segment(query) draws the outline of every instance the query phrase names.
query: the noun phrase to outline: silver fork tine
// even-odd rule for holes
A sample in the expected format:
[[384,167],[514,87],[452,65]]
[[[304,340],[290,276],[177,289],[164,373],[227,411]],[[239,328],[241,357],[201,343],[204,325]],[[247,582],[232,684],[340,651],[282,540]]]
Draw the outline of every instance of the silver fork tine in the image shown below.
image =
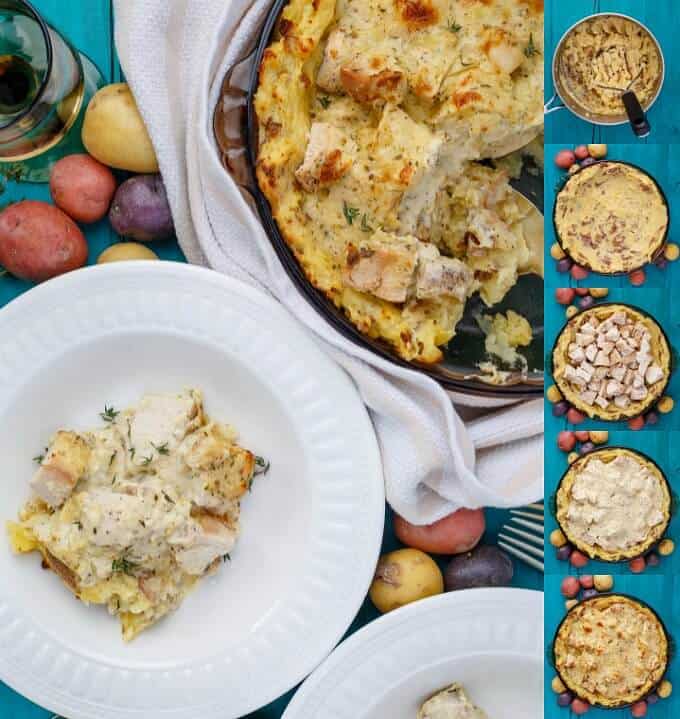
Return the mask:
[[521,526],[529,529],[542,536],[544,529],[543,522],[532,522],[521,518],[513,517],[511,521]]
[[529,519],[533,519],[541,522],[544,518],[544,513],[542,512],[538,513],[534,511],[510,510],[511,515],[514,517],[524,517]]
[[532,543],[543,548],[544,544],[544,539],[528,532],[523,531],[518,529],[511,525],[503,525],[502,529],[513,534],[523,538]]
[[533,546],[528,545],[520,540],[507,535],[499,534],[499,538],[512,545],[524,551],[533,556],[543,559],[543,550]]
[[530,566],[544,573],[544,567],[543,563],[504,542],[499,542],[499,546],[507,552],[507,553],[512,555],[523,561]]
[[544,504],[542,503],[534,503],[527,505],[527,508],[540,510],[542,513],[544,510]]

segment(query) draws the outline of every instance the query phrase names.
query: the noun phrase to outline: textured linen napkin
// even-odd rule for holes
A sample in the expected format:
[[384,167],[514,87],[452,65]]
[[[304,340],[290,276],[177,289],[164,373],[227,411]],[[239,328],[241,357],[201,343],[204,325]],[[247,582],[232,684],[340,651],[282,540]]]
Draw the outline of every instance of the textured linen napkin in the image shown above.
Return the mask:
[[[190,262],[206,265],[274,295],[353,379],[370,412],[382,452],[387,498],[394,509],[414,524],[430,523],[461,507],[512,506],[535,501],[543,497],[543,445],[542,400],[537,400],[488,413],[502,403],[447,394],[437,383],[419,373],[393,365],[343,338],[308,304],[286,275],[258,220],[219,161],[212,129],[212,117],[226,68],[241,58],[254,38],[272,0],[115,0],[116,44],[122,66],[151,135],[168,192],[180,244]],[[487,413],[465,424],[451,402],[487,408]]]

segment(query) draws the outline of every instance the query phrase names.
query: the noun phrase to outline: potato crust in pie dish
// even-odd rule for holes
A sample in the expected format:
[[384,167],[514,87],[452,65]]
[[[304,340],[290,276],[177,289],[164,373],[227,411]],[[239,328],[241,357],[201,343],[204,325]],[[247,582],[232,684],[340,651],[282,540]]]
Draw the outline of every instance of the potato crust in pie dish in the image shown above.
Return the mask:
[[602,14],[586,19],[571,30],[565,39],[561,50],[558,71],[563,86],[570,99],[593,117],[625,117],[625,111],[621,96],[626,90],[634,90],[643,108],[647,108],[656,96],[662,76],[662,58],[655,40],[641,24],[630,18],[617,15]]
[[555,668],[566,687],[580,698],[593,705],[609,708],[621,707],[641,700],[655,688],[664,676],[669,658],[668,639],[663,625],[657,616],[644,604],[623,595],[609,594],[582,601],[570,610],[558,629],[554,644]]
[[552,353],[554,381],[565,399],[574,407],[592,418],[613,421],[635,417],[646,411],[660,398],[667,385],[671,371],[671,351],[667,338],[658,324],[648,315],[630,305],[607,303],[584,310],[567,322],[557,339]]
[[663,536],[671,519],[671,495],[663,473],[651,460],[633,450],[617,447],[606,447],[592,452],[576,460],[569,468],[561,480],[556,496],[557,522],[570,543],[591,558],[612,562],[630,559],[646,554]]
[[602,274],[628,273],[653,261],[664,245],[669,227],[669,215],[666,201],[656,182],[645,172],[626,163],[611,161],[603,161],[582,169],[570,177],[557,195],[554,216],[556,234],[562,248],[576,263]]
[[202,394],[191,389],[175,394],[147,394],[134,406],[119,412],[107,406],[99,427],[86,431],[59,430],[50,441],[31,482],[32,497],[21,510],[18,522],[8,522],[9,541],[16,553],[40,552],[45,566],[53,570],[73,594],[85,604],[102,604],[121,621],[123,639],[129,641],[178,607],[203,576],[216,572],[235,544],[239,532],[240,498],[248,491],[262,460],[237,444],[234,428],[209,419],[204,412]]
[[540,134],[543,124],[543,0],[314,0],[291,0],[284,10],[270,46],[264,52],[254,104],[260,133],[255,175],[280,230],[311,284],[325,294],[365,336],[385,341],[403,359],[431,364],[442,360],[441,347],[453,337],[468,298],[477,291],[488,306],[499,303],[521,275],[535,271],[543,254],[526,229],[537,210],[510,188],[507,172],[480,164],[477,160],[499,157],[520,149]]

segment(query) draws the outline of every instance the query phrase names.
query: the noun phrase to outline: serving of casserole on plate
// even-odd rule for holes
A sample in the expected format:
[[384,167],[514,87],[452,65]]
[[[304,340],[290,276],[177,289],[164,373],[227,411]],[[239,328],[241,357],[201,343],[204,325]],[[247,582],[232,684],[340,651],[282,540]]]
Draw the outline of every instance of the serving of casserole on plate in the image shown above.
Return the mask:
[[638,600],[619,594],[606,594],[589,599],[582,600],[568,612],[557,631],[553,647],[555,667],[566,687],[577,696],[592,705],[613,708],[632,704],[646,697],[662,680],[669,661],[669,640],[663,623],[650,608]]
[[[542,274],[543,241],[540,215],[531,203],[510,187],[507,165],[481,162],[522,150],[542,132],[543,34],[543,0],[495,0],[486,4],[455,0],[293,1],[275,3],[271,36],[258,55],[261,61],[251,95],[256,147],[252,149],[262,213],[270,215],[308,282],[372,344],[379,342],[400,360],[428,366],[441,362],[472,297],[477,314],[502,302],[523,275]],[[527,381],[527,371],[520,369],[509,378],[508,384]],[[471,374],[484,378],[484,371],[473,365]],[[477,364],[484,359],[483,341]],[[542,315],[535,325],[542,332]]]
[[604,303],[581,312],[567,322],[557,338],[552,352],[553,376],[561,393],[571,405],[588,416],[608,421],[615,421],[638,416],[654,405],[662,395],[670,378],[672,367],[671,349],[664,331],[653,318],[638,308],[622,304]]
[[672,501],[668,483],[663,473],[653,461],[641,453],[621,447],[606,447],[589,453],[576,460],[569,468],[561,480],[556,495],[556,519],[568,541],[590,558],[613,562],[626,560],[645,555],[663,536],[670,522]]

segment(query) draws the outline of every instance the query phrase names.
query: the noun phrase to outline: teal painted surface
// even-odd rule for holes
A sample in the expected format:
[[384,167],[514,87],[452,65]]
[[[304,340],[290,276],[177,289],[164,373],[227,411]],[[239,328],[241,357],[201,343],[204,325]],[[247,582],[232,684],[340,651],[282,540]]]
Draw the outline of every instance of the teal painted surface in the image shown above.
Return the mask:
[[[680,578],[668,575],[666,576],[620,576],[615,578],[614,591],[630,595],[648,604],[658,614],[672,638],[677,642],[680,632]],[[549,649],[558,626],[565,614],[564,599],[560,593],[560,578],[555,576],[547,576],[545,592],[545,634],[547,646],[545,668],[545,719],[570,719],[576,715],[566,709],[557,706],[555,694],[551,691],[550,683],[555,674],[554,670],[549,659],[550,653]],[[650,719],[676,719],[680,714],[680,694],[676,691],[669,698],[649,707],[647,715]],[[630,708],[616,710],[591,709],[587,714],[588,719],[631,719]],[[679,686],[680,674],[680,661],[677,656],[671,659],[670,669],[666,676],[675,687]]]
[[[613,144],[608,146],[608,159],[629,162],[641,168],[653,177],[665,193],[670,211],[669,241],[677,243],[680,236],[680,179],[677,174],[680,163],[680,144],[666,145],[647,145]],[[593,287],[630,288],[630,283],[626,275],[610,277],[592,273],[584,280],[577,282],[572,279],[569,273],[558,273],[555,260],[550,256],[550,247],[556,240],[554,225],[552,218],[556,195],[568,174],[555,165],[554,158],[558,151],[567,147],[571,149],[577,145],[589,142],[581,136],[575,136],[569,144],[555,145],[546,145],[545,192],[545,281],[548,288],[572,286]],[[670,291],[680,280],[680,261],[670,263],[662,270],[653,265],[646,265],[645,270],[647,279],[644,287],[666,288]]]
[[[109,0],[76,0],[66,3],[61,0],[34,0],[35,5],[73,44],[92,58],[109,82],[121,80],[121,73],[113,51],[112,28],[112,13]],[[53,714],[32,704],[0,683],[0,719],[49,719]],[[0,203],[5,204],[22,198],[49,200],[49,191],[45,185],[3,183],[4,190],[0,195]],[[90,261],[94,262],[102,249],[119,240],[105,221],[83,228],[90,247]],[[543,586],[542,574],[517,562],[513,586],[540,590]],[[0,281],[0,307],[19,294],[30,289],[30,284],[4,276]],[[272,704],[250,715],[247,719],[280,719],[293,691]],[[494,542],[501,525],[508,520],[508,513],[500,510],[487,510],[487,532],[483,541]],[[183,256],[176,242],[172,240],[164,243],[155,243],[153,247],[163,259],[183,261]],[[378,613],[367,599],[349,630],[349,634],[376,618]],[[387,552],[400,546],[391,529],[391,518],[389,511],[383,548]],[[0,531],[0,542],[5,540]],[[224,708],[228,711],[228,699]]]
[[[667,334],[675,358],[680,344],[680,317],[675,309],[680,301],[680,285],[668,289],[652,288],[618,288],[611,291],[605,301],[620,302],[636,306],[652,315]],[[545,306],[545,332],[546,366],[548,370],[548,384],[552,382],[550,375],[552,364],[551,359],[552,349],[559,333],[566,322],[565,307],[555,302],[554,289],[547,292]],[[680,430],[680,402],[668,415],[660,415],[659,424],[652,426],[647,426],[640,432],[647,433],[673,429]],[[545,399],[545,417],[546,437],[555,437],[560,430],[572,428],[565,419],[552,416],[550,403]],[[626,422],[607,422],[588,419],[576,429],[626,429]],[[674,364],[676,368],[665,393],[675,398],[680,398],[680,368],[676,357]],[[551,456],[549,447],[546,452],[546,456]]]
[[[606,446],[620,446],[641,452],[657,463],[667,478],[674,493],[680,492],[680,433],[675,431],[669,432],[646,432],[612,431]],[[607,563],[599,561],[590,561],[583,570],[577,571],[567,562],[557,561],[555,548],[550,545],[547,539],[551,531],[558,528],[553,511],[546,513],[546,573],[564,576],[571,574],[630,574],[627,563]],[[554,496],[561,477],[568,468],[567,455],[557,447],[555,435],[550,434],[546,436],[545,469],[545,493],[552,510]],[[680,550],[667,557],[662,557],[660,565],[646,568],[645,575],[671,574],[680,574]],[[672,538],[677,543],[680,539],[680,519],[676,509],[668,530],[664,536]]]
[[546,143],[594,142],[621,143],[637,142],[645,144],[678,142],[680,138],[680,122],[676,110],[676,101],[680,93],[680,75],[677,70],[680,53],[678,34],[680,30],[680,19],[677,3],[671,0],[564,0],[546,0],[545,38],[545,96],[548,101],[554,94],[551,63],[554,50],[563,34],[576,22],[593,13],[600,12],[617,12],[632,16],[647,26],[656,37],[662,48],[666,63],[666,78],[660,97],[647,114],[652,127],[652,134],[645,140],[637,140],[628,125],[610,127],[600,127],[579,119],[566,109],[551,114],[546,117]]

